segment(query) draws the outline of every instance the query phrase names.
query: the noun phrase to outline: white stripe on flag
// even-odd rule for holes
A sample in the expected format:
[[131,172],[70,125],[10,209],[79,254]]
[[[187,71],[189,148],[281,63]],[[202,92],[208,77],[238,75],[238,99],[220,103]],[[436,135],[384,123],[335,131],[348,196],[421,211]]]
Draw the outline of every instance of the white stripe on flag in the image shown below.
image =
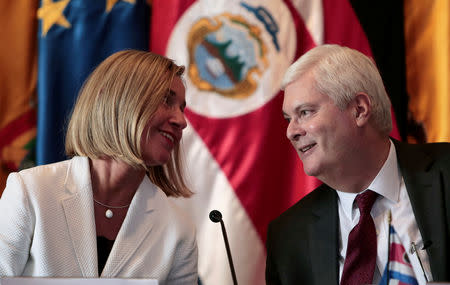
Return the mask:
[[[264,284],[265,258],[265,248],[246,212],[221,169],[208,150],[203,141],[190,125],[184,130],[182,146],[189,147],[189,151],[183,149],[186,159],[186,172],[189,186],[196,194],[188,199],[174,199],[177,204],[184,208],[191,216],[197,226],[197,236],[199,251],[199,275],[203,284],[232,284],[232,280],[220,225],[210,221],[208,215],[211,210],[216,209],[222,213],[228,236],[237,278],[239,284]],[[196,177],[188,177],[193,174]]]
[[[395,271],[401,273],[401,274],[411,276],[413,273],[414,275],[412,267],[409,266],[401,263],[399,262],[391,261],[390,264],[391,265],[390,267],[392,271]],[[412,277],[416,277],[414,276],[412,276]]]
[[305,25],[314,41],[316,45],[320,45],[324,44],[324,26],[323,11],[322,0],[293,0],[291,1],[303,20]]

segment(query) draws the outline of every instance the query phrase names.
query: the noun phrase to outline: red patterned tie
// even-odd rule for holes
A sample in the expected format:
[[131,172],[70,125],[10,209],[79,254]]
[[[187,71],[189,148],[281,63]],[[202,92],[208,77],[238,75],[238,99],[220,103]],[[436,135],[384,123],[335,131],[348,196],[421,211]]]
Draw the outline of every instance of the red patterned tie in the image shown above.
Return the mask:
[[377,242],[375,226],[372,218],[370,212],[378,194],[372,191],[368,190],[363,193],[356,196],[356,202],[360,211],[360,218],[358,223],[352,230],[349,235],[347,250],[343,271],[340,284],[343,285],[352,285],[371,284],[373,279],[377,253]]

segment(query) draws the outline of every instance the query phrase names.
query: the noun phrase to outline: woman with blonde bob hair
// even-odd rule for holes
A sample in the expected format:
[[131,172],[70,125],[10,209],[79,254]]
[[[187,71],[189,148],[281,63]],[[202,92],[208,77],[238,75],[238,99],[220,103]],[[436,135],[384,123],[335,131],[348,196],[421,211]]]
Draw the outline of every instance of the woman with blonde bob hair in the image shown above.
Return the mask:
[[149,52],[128,50],[115,53],[102,62],[87,79],[79,94],[68,127],[66,139],[66,153],[73,158],[66,161],[37,167],[10,174],[0,205],[0,210],[5,213],[0,219],[0,276],[147,278],[157,279],[160,284],[197,284],[197,249],[194,226],[185,220],[185,216],[168,197],[189,197],[192,193],[186,186],[183,179],[179,146],[183,130],[187,124],[184,116],[185,100],[185,88],[181,77],[185,67],[176,65],[172,60]]

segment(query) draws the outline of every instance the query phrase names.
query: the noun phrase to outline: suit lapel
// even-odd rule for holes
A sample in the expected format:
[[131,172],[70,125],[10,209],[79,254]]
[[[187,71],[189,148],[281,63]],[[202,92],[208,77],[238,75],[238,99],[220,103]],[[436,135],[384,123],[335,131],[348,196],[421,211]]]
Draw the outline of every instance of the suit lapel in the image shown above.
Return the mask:
[[397,143],[396,146],[401,173],[404,179],[413,210],[423,241],[432,241],[431,246],[427,249],[427,253],[430,259],[430,263],[432,270],[433,278],[436,279],[440,276],[445,276],[446,265],[445,264],[445,256],[444,252],[447,252],[446,244],[439,241],[446,241],[445,232],[446,228],[443,219],[440,217],[445,217],[445,212],[443,204],[444,198],[441,189],[440,175],[439,170],[433,167],[433,160],[423,152],[413,151],[407,146]]
[[159,216],[158,212],[158,207],[164,206],[163,193],[145,176],[142,182],[136,192],[133,199],[125,219],[121,227],[113,246],[104,269],[102,273],[102,277],[116,277],[134,255],[135,256],[137,248],[138,248],[151,231],[155,223],[161,222],[164,217]]
[[68,170],[65,184],[66,190],[70,192],[71,196],[62,200],[62,204],[64,211],[68,227],[68,231],[72,242],[77,260],[83,277],[98,277],[97,247],[96,242],[96,232],[94,218],[93,202],[88,159],[84,157],[74,157],[71,162]]
[[313,211],[314,217],[315,220],[310,224],[310,239],[311,245],[309,254],[310,254],[312,265],[315,284],[338,284],[338,222],[339,224],[337,205],[337,195],[334,190],[323,184],[323,189],[317,189],[314,191],[321,191],[319,207]]

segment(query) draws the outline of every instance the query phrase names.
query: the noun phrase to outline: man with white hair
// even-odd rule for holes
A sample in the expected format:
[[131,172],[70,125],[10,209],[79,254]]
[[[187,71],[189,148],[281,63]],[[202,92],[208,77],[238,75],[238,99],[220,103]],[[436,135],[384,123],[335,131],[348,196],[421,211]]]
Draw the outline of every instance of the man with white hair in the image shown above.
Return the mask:
[[268,230],[266,276],[267,284],[361,284],[386,284],[393,279],[410,284],[424,284],[429,280],[450,281],[450,143],[414,145],[402,143],[388,137],[392,127],[390,110],[391,105],[378,70],[370,58],[353,49],[336,45],[324,45],[311,49],[288,68],[283,81],[284,96],[283,113],[289,123],[286,134],[300,157],[305,173],[320,180],[324,183],[270,223]]

